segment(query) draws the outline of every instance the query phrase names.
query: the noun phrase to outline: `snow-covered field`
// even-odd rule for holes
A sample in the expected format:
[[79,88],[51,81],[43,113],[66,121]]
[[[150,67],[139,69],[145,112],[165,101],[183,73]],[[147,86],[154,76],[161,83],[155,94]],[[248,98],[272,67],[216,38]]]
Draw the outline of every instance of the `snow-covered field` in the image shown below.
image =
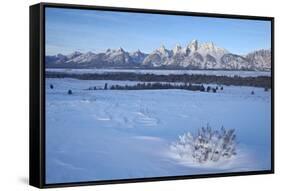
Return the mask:
[[[46,183],[53,183],[121,179],[199,174],[242,171],[263,170],[270,169],[271,106],[271,95],[262,88],[226,86],[217,93],[198,92],[182,90],[98,90],[94,91],[84,90],[92,86],[103,87],[105,83],[112,84],[128,84],[137,82],[115,81],[94,81],[70,79],[46,79]],[[227,129],[235,129],[238,142],[237,155],[230,160],[216,163],[201,164],[180,158],[170,149],[171,144],[177,140],[178,136],[188,132],[196,133],[198,129],[208,124],[216,130],[223,126]],[[73,91],[72,95],[66,94],[69,89]],[[51,83],[55,89],[49,88]],[[256,92],[251,96],[251,91]]]
[[157,69],[153,70],[144,69],[146,70],[140,69],[65,69],[47,68],[46,71],[53,72],[61,72],[71,74],[96,74],[124,72],[128,73],[147,74],[163,75],[176,74],[199,74],[206,75],[227,76],[233,76],[248,77],[267,76],[271,76],[270,72],[264,71],[235,71],[215,70],[155,70]]

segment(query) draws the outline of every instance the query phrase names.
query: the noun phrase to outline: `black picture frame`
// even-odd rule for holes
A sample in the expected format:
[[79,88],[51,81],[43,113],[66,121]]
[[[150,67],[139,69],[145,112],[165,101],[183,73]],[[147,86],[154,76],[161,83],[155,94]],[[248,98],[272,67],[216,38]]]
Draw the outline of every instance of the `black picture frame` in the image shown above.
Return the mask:
[[[220,14],[210,13],[203,13],[163,10],[143,9],[96,6],[64,4],[46,3],[40,3],[35,5],[30,6],[30,87],[30,120],[29,159],[29,184],[39,188],[48,188],[72,186],[99,185],[102,184],[129,183],[138,182],[159,181],[185,179],[218,177],[237,176],[247,175],[270,174],[274,173],[274,17],[267,17],[243,15]],[[92,181],[66,183],[46,184],[45,181],[45,71],[45,7],[96,10],[124,12],[145,13],[172,15],[196,16],[201,17],[226,18],[271,21],[271,25],[271,74],[271,169],[262,171],[233,172],[227,173],[203,174],[195,175],[160,177],[147,178],[127,179],[114,180]]]

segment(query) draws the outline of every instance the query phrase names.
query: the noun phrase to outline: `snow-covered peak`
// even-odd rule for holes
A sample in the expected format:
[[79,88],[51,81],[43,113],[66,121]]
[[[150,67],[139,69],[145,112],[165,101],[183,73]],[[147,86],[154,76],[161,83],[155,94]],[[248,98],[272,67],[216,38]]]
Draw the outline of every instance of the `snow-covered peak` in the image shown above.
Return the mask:
[[192,51],[197,51],[198,49],[198,41],[196,40],[192,40],[188,45],[187,47]]
[[122,49],[124,48],[119,47],[121,48],[119,48],[115,51],[120,52],[126,52]]
[[200,48],[206,49],[209,50],[215,50],[216,48],[213,42],[208,42],[200,44]]
[[213,42],[205,42],[207,43],[203,43],[199,45],[199,49],[201,49],[212,52],[220,51],[224,51],[227,52],[227,50],[219,47],[214,44]]
[[95,53],[94,53],[90,51],[84,54],[87,56],[95,55]]
[[176,54],[182,52],[182,48],[178,43],[174,48],[173,50],[173,54]]
[[65,57],[66,56],[60,53],[59,53],[55,56],[59,58]]
[[257,50],[250,53],[245,56],[247,60],[251,63],[252,67],[258,70],[260,68],[262,68],[266,70],[270,70],[271,68],[271,51],[270,49],[266,50],[264,49],[260,49],[262,50]]
[[111,56],[120,55],[121,54],[125,54],[126,53],[121,47],[117,49],[107,49],[106,51],[106,55]]
[[167,50],[164,45],[162,45],[157,49],[155,50],[161,53],[166,54],[164,53],[168,51]]
[[160,54],[160,55],[168,57],[170,56],[170,51],[166,49],[164,45],[160,45],[162,46],[160,47],[153,52],[159,54]]
[[138,63],[142,63],[144,59],[146,56],[146,54],[142,52],[138,49],[137,51],[129,53],[130,56],[133,62]]
[[149,54],[144,53],[139,50],[129,53],[122,48],[114,49],[108,49],[104,52],[98,53],[89,52],[85,53],[81,53],[77,51],[67,55],[59,54],[52,56],[46,56],[46,62],[50,64],[63,64],[67,63],[72,64],[86,64],[87,67],[97,66],[99,67],[103,64],[106,66],[121,66],[132,67],[146,65],[150,67],[157,67],[168,66],[172,68],[184,67],[194,69],[238,69],[261,70],[271,70],[271,50],[258,50],[246,55],[238,55],[232,54],[225,49],[218,46],[212,42],[208,42],[200,43],[196,40],[192,40],[187,46],[182,47],[178,44],[172,49],[166,49],[164,45],[156,49]]
[[161,57],[170,57],[171,53],[171,51],[166,49],[164,45],[162,45],[162,46],[158,48],[153,52],[150,54],[156,54],[160,56]]
[[81,55],[82,55],[82,53],[78,51],[76,51],[68,55],[67,56],[68,59],[72,59]]
[[136,52],[135,50],[135,53],[139,53],[137,54],[142,53],[140,50],[139,48]]
[[210,55],[218,59],[223,56],[223,55],[228,53],[227,49],[221,48],[217,46],[212,42],[205,42],[207,43],[203,43],[199,45],[198,50],[197,50],[200,54],[205,56],[209,54]]
[[204,56],[208,55],[208,54],[217,58],[219,58],[223,55],[228,53],[229,52],[225,49],[221,48],[217,46],[212,42],[207,42],[199,44],[198,40],[193,40],[188,44],[187,48],[189,48],[191,52],[197,52]]
[[82,63],[86,63],[91,62],[94,57],[95,59],[96,54],[90,51],[89,52],[82,54],[81,52],[80,54],[77,52],[72,54],[76,56],[69,57],[68,61],[65,62],[70,63],[75,63],[79,64]]
[[145,54],[143,53],[138,49],[137,51],[133,52],[130,53],[131,56],[139,56]]

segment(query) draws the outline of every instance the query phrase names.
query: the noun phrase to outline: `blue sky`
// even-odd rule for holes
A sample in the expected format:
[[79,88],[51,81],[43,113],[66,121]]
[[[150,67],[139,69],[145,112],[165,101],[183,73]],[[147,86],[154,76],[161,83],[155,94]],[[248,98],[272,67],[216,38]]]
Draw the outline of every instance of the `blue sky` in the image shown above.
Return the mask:
[[240,54],[245,54],[257,49],[270,48],[271,44],[270,34],[271,28],[269,21],[259,21],[236,19],[210,18],[206,17],[174,16],[168,15],[146,14],[117,12],[55,8],[46,8],[46,55],[54,55],[59,53],[68,54],[74,51],[89,52],[87,51],[100,52],[104,51],[108,48],[117,48],[121,47],[127,51],[135,51],[139,49],[144,52],[148,53],[162,45],[171,50],[177,43],[182,46],[186,46],[190,40],[196,39],[200,42],[214,42],[217,46],[225,48],[233,53]]

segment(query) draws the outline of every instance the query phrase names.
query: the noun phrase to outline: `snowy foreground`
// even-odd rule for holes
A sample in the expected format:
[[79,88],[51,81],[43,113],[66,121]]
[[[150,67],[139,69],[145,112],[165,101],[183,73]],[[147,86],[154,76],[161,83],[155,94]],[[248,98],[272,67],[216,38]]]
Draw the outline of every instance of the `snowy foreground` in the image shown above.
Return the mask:
[[[264,88],[224,86],[223,90],[216,93],[198,92],[183,90],[99,90],[94,91],[84,90],[92,86],[103,87],[105,83],[112,84],[128,84],[137,82],[93,81],[69,79],[46,79],[46,183],[53,183],[87,181],[118,179],[185,175],[227,172],[265,170],[270,169],[270,133],[271,122],[270,91],[265,93]],[[195,134],[200,127],[209,125],[214,129],[220,129],[222,125],[227,129],[234,129],[237,137],[237,155],[228,160],[201,164],[188,157],[180,157],[176,151],[170,148],[180,136],[189,132]],[[73,91],[72,95],[66,94],[69,89]],[[54,89],[50,89],[50,84],[54,85]],[[251,91],[256,92],[251,96]]]

